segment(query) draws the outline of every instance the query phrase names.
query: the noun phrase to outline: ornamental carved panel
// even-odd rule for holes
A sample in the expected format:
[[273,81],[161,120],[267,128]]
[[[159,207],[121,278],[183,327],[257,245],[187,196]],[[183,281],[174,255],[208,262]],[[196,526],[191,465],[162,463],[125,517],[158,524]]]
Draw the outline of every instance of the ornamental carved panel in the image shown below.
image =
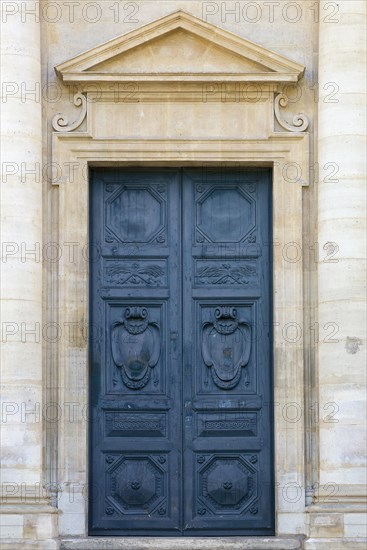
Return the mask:
[[199,515],[224,514],[241,514],[248,510],[251,514],[256,514],[253,504],[257,496],[257,470],[256,468],[257,456],[246,457],[242,455],[212,456],[201,455],[197,457],[198,472],[197,503],[197,512]]
[[242,372],[242,367],[246,367],[249,360],[251,349],[251,328],[248,322],[238,319],[237,308],[228,306],[223,306],[215,309],[215,317],[212,322],[204,322],[202,329],[202,355],[205,365],[210,369],[212,378],[214,382],[219,388],[229,390],[237,386],[240,380]]
[[160,354],[161,343],[160,338],[160,329],[157,323],[149,321],[148,310],[144,307],[134,306],[132,307],[127,307],[124,312],[124,318],[114,323],[111,332],[111,340],[112,354],[115,365],[119,368],[123,383],[130,389],[138,390],[144,387],[150,379],[152,370],[157,364]]

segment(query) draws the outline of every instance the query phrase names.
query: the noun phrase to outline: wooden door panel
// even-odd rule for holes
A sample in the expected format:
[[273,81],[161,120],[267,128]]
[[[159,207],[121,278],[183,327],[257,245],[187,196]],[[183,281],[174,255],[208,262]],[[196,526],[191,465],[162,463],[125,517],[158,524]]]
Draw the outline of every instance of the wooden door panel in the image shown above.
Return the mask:
[[124,171],[105,170],[93,172],[91,188],[90,229],[94,246],[101,252],[91,266],[91,300],[92,322],[102,337],[91,343],[91,402],[94,421],[91,427],[91,477],[90,534],[130,534],[142,532],[177,532],[180,528],[179,508],[181,469],[180,377],[179,360],[181,310],[180,287],[180,219],[179,174],[177,170],[145,171]]
[[268,171],[216,172],[184,171],[183,261],[185,276],[183,281],[184,303],[184,379],[185,424],[184,439],[184,474],[185,514],[184,527],[187,534],[264,534],[273,532],[273,494],[272,421],[270,404],[272,387],[272,358],[270,342],[271,314],[270,249],[271,236],[270,193],[270,175]]

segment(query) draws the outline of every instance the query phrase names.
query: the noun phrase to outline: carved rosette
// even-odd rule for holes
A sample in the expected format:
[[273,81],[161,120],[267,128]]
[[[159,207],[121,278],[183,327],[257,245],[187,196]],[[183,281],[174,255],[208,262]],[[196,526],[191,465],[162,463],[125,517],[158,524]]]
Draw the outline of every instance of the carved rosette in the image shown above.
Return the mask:
[[146,386],[150,379],[151,371],[157,364],[160,354],[160,331],[157,324],[149,321],[147,309],[143,307],[126,307],[123,319],[112,324],[111,337],[112,356],[115,364],[120,370],[123,383],[130,389],[138,390]]
[[249,360],[251,348],[251,328],[249,324],[243,321],[237,319],[237,310],[233,307],[218,307],[215,311],[215,318],[214,322],[205,322],[203,325],[202,340],[202,354],[204,362],[211,370],[212,379],[217,386],[222,389],[232,389],[239,383],[241,376],[241,367],[245,367]]

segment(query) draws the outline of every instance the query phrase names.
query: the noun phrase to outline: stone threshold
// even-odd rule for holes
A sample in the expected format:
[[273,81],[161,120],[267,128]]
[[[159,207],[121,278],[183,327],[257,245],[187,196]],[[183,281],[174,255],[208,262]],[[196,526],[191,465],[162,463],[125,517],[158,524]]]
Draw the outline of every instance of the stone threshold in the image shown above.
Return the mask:
[[41,540],[31,539],[16,539],[13,538],[9,539],[0,539],[0,546],[1,550],[60,550],[60,542],[56,539],[45,539]]
[[208,537],[187,537],[181,538],[163,537],[109,537],[65,538],[60,540],[60,550],[301,550],[303,546],[301,537],[228,537],[222,538],[218,537],[214,538]]

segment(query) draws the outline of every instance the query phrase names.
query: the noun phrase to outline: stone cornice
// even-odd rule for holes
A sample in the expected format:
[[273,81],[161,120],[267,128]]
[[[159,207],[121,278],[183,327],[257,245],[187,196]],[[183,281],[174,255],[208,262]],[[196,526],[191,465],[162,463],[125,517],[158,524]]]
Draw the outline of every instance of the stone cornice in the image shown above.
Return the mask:
[[[84,83],[111,82],[209,82],[262,82],[274,83],[297,82],[304,72],[305,67],[261,46],[190,15],[180,10],[119,37],[102,44],[56,66],[55,70],[58,76],[66,83],[80,83],[82,92]],[[206,50],[212,48],[222,52],[224,61],[232,58],[236,67],[226,71],[210,70],[203,71],[203,59],[193,59],[186,63],[183,59],[180,71],[168,67],[152,71],[148,58],[144,66],[144,54],[139,54],[159,39],[164,39],[178,32],[177,48],[182,48],[179,38],[186,36],[205,45]],[[133,71],[119,68],[115,62],[131,52],[143,63],[133,64],[139,68]],[[180,57],[178,52],[176,59]]]

